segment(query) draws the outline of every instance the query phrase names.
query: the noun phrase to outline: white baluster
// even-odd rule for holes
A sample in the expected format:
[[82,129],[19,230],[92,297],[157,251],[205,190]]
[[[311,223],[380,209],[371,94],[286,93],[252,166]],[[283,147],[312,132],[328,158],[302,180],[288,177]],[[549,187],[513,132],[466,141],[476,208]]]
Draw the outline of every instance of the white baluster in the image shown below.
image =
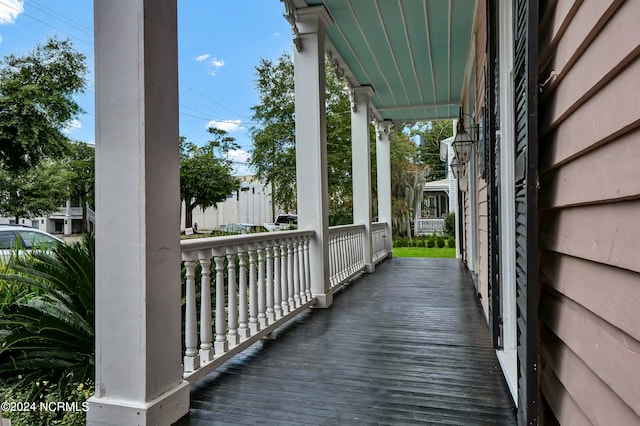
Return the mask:
[[218,355],[225,353],[228,349],[228,344],[226,336],[226,324],[225,301],[224,268],[225,256],[221,253],[214,253],[214,260],[216,267],[216,289],[215,298],[216,302],[215,323],[216,336],[214,344],[215,353]]
[[294,292],[293,263],[293,250],[291,242],[288,239],[286,244],[287,254],[287,273],[288,295],[288,303],[292,311],[298,306],[295,302],[294,297]]
[[304,244],[304,257],[305,279],[306,284],[305,291],[307,296],[307,300],[311,300],[312,296],[311,291],[310,266],[309,249],[309,237],[305,237]]
[[257,317],[258,313],[257,287],[256,266],[256,252],[254,247],[251,247],[249,251],[249,299],[250,303],[249,316],[249,327],[252,335],[258,332],[260,328]]
[[250,337],[250,332],[248,326],[248,288],[247,277],[246,254],[243,250],[246,250],[242,248],[238,254],[239,264],[239,323],[238,334],[241,340]]
[[236,256],[235,252],[228,252],[227,255],[228,290],[228,325],[227,340],[231,346],[239,345],[238,324],[238,297],[237,292],[236,271],[235,260]]
[[287,255],[287,250],[286,241],[280,241],[280,250],[281,256],[280,260],[281,266],[281,279],[282,301],[281,303],[283,314],[284,315],[288,314],[292,309],[288,302],[289,298],[287,276],[288,278]]
[[299,292],[302,303],[304,303],[309,299],[307,299],[305,290],[306,286],[305,280],[304,259],[304,244],[303,237],[297,239],[296,243],[297,247],[298,269],[299,276],[300,282]]
[[203,250],[199,252],[199,260],[201,268],[201,293],[200,316],[200,362],[204,364],[212,360],[214,355],[212,339],[212,313],[210,277],[211,255],[211,250]]
[[274,284],[274,304],[275,316],[277,320],[283,316],[282,306],[281,273],[280,268],[280,248],[276,245],[273,249],[273,262]]
[[266,316],[269,324],[275,322],[274,299],[274,291],[273,268],[273,258],[272,253],[273,251],[271,247],[265,247],[266,261]]
[[293,289],[294,293],[294,302],[296,307],[301,307],[300,288],[300,266],[298,252],[298,243],[294,237],[291,243],[291,247],[293,254],[293,273],[294,285]]
[[258,250],[258,320],[261,328],[264,328],[268,325],[266,316],[265,285],[265,269],[264,254],[264,250],[260,247]]
[[184,370],[188,372],[196,370],[200,365],[200,361],[197,349],[197,314],[195,288],[195,260],[185,260],[184,264],[185,266],[186,287],[185,292],[186,305],[185,310],[185,345]]
[[336,241],[336,234],[330,235],[330,288],[336,285],[337,264]]

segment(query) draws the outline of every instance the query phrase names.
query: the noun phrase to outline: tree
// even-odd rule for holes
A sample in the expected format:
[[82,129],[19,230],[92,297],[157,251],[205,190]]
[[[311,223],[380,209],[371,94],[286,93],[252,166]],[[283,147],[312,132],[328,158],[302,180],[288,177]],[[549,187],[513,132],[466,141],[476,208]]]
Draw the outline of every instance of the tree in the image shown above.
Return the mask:
[[15,218],[17,224],[20,218],[30,218],[48,215],[58,209],[70,197],[69,178],[69,171],[65,168],[63,163],[50,160],[43,160],[35,167],[21,171],[8,171],[0,170],[0,215]]
[[431,121],[424,123],[419,123],[410,129],[410,136],[420,136],[419,154],[418,158],[421,163],[428,165],[429,171],[427,178],[428,182],[447,178],[447,162],[440,161],[440,142],[445,139],[451,137],[453,133],[452,123],[449,119],[444,121]]
[[[284,54],[276,61],[261,59],[256,68],[256,85],[260,102],[252,108],[253,112],[252,121],[258,123],[250,131],[253,141],[252,155],[250,162],[258,178],[272,185],[272,195],[274,204],[289,212],[295,212],[297,208],[296,187],[295,125],[294,120],[295,107],[293,63],[289,54]],[[347,210],[350,218],[352,197],[351,158],[351,131],[350,102],[342,81],[336,75],[331,65],[327,61],[325,65],[326,83],[327,140],[328,183],[330,198],[330,217],[341,217],[340,221],[345,221],[344,212]]]
[[392,229],[394,235],[411,237],[411,225],[415,216],[416,210],[422,201],[423,187],[428,171],[426,166],[418,162],[419,153],[416,144],[411,141],[407,134],[398,131],[391,134],[390,142],[391,160],[392,217]]
[[12,172],[20,171],[37,166],[42,159],[59,155],[64,151],[67,138],[62,131],[82,110],[72,97],[84,89],[87,69],[84,56],[73,49],[70,41],[53,38],[24,56],[9,55],[2,59],[0,70],[0,168]]
[[192,211],[198,206],[204,209],[210,207],[217,207],[217,203],[227,200],[228,195],[239,188],[239,180],[232,175],[231,161],[226,158],[216,156],[216,151],[225,154],[230,150],[237,147],[233,138],[228,136],[226,131],[209,127],[208,131],[215,138],[204,146],[199,146],[187,141],[185,137],[180,137],[180,189],[181,199],[185,204],[185,226],[188,228],[192,227],[193,221]]
[[83,233],[87,231],[87,204],[94,206],[95,190],[95,148],[82,142],[77,142],[68,144],[67,155],[65,161],[65,165],[68,170],[68,185],[71,191],[71,196],[78,199],[82,208],[82,221]]

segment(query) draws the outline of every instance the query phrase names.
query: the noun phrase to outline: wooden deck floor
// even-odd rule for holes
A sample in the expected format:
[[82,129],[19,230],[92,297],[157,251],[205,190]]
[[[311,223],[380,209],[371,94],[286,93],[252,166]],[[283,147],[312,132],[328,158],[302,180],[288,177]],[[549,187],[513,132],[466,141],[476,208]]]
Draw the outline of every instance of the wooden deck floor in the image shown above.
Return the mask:
[[461,425],[516,424],[515,413],[495,355],[490,346],[490,338],[471,281],[456,259],[415,259],[393,258],[378,265],[375,273],[366,275],[335,296],[333,306],[326,310],[310,310],[279,330],[277,340],[259,343],[192,387],[190,413],[178,425],[246,424],[337,425],[368,424],[450,424]]

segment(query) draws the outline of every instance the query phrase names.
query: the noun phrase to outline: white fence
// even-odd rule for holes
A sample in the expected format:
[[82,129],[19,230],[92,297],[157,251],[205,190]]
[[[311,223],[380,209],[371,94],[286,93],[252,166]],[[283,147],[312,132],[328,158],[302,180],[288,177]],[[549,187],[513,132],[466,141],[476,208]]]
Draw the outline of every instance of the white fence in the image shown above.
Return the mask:
[[444,219],[424,219],[420,218],[415,220],[414,229],[414,234],[417,235],[444,234]]

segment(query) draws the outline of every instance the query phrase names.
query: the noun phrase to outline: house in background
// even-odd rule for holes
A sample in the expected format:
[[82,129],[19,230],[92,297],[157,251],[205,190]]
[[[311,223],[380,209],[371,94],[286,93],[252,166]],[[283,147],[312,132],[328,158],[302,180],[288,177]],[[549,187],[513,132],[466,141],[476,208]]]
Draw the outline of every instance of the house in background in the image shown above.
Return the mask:
[[[81,234],[83,231],[83,215],[82,208],[79,203],[69,199],[66,204],[51,214],[45,217],[37,217],[29,219],[20,218],[19,224],[43,230],[51,234],[64,235]],[[87,207],[87,229],[92,232],[95,228],[95,212],[89,207]],[[4,218],[0,218],[0,224],[14,224],[16,219]]]
[[[199,230],[212,230],[231,223],[250,223],[260,225],[273,222],[282,211],[272,205],[271,190],[270,186],[255,180],[254,176],[238,176],[241,182],[240,187],[237,191],[229,195],[226,201],[217,204],[217,208],[212,207],[204,209],[196,208],[193,212],[193,221]],[[181,229],[184,230],[184,202],[182,202]]]

